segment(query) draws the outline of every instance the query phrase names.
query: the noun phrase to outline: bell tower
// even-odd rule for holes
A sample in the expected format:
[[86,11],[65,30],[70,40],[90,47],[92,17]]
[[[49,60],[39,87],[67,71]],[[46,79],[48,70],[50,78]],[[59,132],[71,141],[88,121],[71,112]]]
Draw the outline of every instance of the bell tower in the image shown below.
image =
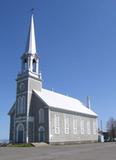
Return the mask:
[[[23,79],[28,79],[29,81],[30,77],[33,82],[31,82],[31,85],[28,85],[28,90],[30,90],[30,91],[34,89],[41,91],[42,85],[41,72],[40,74],[39,67],[39,57],[37,53],[36,46],[35,32],[34,21],[34,17],[32,13],[31,17],[29,29],[27,40],[25,52],[24,53],[21,57],[21,70],[17,77],[17,81]],[[37,81],[37,85],[36,83]]]
[[[29,128],[30,122],[33,123],[33,117],[30,116],[30,107],[31,103],[32,93],[34,89],[40,91],[41,91],[42,87],[42,83],[41,74],[39,70],[39,57],[37,53],[36,46],[35,30],[34,23],[34,17],[33,13],[32,13],[30,21],[29,29],[26,46],[25,51],[21,57],[21,67],[20,72],[17,76],[17,84],[16,103],[16,120],[17,122],[15,126],[16,130],[15,141],[18,142],[19,140],[27,143],[31,141],[29,138]],[[22,130],[23,128],[22,139],[19,137],[17,136],[22,135],[17,133],[20,133]]]

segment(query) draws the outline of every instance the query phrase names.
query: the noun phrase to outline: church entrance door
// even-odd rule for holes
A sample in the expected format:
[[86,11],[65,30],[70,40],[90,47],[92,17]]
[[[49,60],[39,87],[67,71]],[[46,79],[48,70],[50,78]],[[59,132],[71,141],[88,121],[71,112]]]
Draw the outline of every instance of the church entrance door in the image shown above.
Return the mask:
[[45,142],[45,129],[42,125],[40,128],[39,126],[39,142]]
[[17,143],[23,143],[24,141],[24,126],[21,122],[21,124],[18,124],[17,129]]
[[18,143],[23,143],[23,131],[19,131],[18,134]]

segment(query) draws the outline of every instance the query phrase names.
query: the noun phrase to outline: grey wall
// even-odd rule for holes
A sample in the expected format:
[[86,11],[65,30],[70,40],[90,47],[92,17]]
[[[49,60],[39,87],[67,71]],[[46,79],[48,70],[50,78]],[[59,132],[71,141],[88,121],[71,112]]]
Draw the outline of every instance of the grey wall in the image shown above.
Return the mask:
[[15,130],[14,125],[15,114],[15,110],[10,117],[10,129],[9,140],[10,142],[14,142],[14,134]]
[[[69,113],[65,111],[66,112],[62,111],[56,111],[51,109],[49,112],[50,118],[50,123],[49,121],[50,129],[50,143],[69,142],[77,142],[92,141],[96,141],[98,140],[97,129],[97,123],[96,126],[96,134],[93,133],[93,121],[97,122],[96,121],[96,118],[94,117],[87,116],[76,113],[72,114],[74,113]],[[55,114],[58,114],[60,118],[60,134],[55,134],[55,127],[54,118]],[[69,134],[65,134],[64,129],[64,117],[66,114],[69,118]],[[74,114],[77,118],[77,127],[78,129],[77,134],[74,134],[73,131],[73,116]],[[84,125],[85,132],[82,136],[81,132],[80,127],[80,121],[83,120],[84,120]],[[91,121],[90,122],[91,134],[87,134],[87,124],[86,126],[87,120]]]
[[[39,134],[38,130],[40,126],[43,126],[45,129],[45,138],[46,136],[45,141],[47,142],[49,141],[49,137],[48,126],[49,128],[48,119],[48,107],[46,106],[45,105],[35,94],[32,94],[30,109],[29,117],[30,115],[30,117],[34,117],[33,125],[33,129],[31,127],[30,130],[29,134],[31,134],[29,137],[31,137],[32,140],[32,136],[33,136],[33,142],[39,142]],[[42,108],[44,109],[45,116],[45,120],[44,123],[39,123],[39,109]],[[33,131],[33,135],[32,135],[32,129]]]

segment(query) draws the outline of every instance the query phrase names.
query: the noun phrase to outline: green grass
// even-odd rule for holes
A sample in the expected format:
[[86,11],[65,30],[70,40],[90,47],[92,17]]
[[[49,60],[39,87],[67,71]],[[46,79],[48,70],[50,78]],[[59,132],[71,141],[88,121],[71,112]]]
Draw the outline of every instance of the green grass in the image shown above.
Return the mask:
[[33,145],[31,144],[9,144],[8,147],[33,147]]

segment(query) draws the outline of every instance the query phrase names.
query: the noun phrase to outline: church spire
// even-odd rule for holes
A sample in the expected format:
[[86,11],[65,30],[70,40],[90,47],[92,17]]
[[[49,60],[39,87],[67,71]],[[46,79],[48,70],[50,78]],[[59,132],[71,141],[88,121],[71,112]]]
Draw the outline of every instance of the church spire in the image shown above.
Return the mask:
[[32,76],[32,74],[35,78],[35,76],[40,78],[39,71],[39,58],[37,54],[36,47],[35,32],[34,21],[34,17],[32,12],[30,23],[28,37],[27,42],[26,49],[24,53],[21,58],[22,60],[22,66],[21,73],[27,73]]
[[36,46],[35,33],[34,21],[34,17],[32,12],[31,18],[29,31],[28,36],[26,48],[26,51],[25,52],[29,54],[36,54]]

